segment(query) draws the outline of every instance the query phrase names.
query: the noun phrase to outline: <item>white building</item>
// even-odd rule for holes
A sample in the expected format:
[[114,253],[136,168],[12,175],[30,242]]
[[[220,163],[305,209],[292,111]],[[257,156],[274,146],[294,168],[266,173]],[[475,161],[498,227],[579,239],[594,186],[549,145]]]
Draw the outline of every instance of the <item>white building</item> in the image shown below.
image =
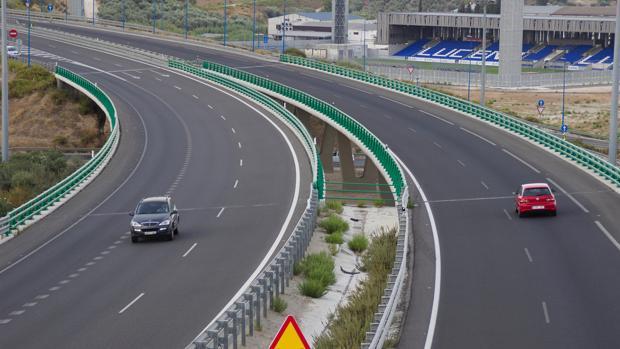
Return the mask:
[[[303,12],[301,13],[288,14],[285,16],[272,17],[268,19],[268,35],[275,40],[281,40],[282,36],[282,28],[284,28],[287,41],[292,40],[310,40],[331,41],[332,35],[332,24],[333,20],[331,12]],[[364,34],[363,30],[364,20],[366,23],[366,42],[370,44],[376,37],[376,20],[370,21],[354,15],[349,15],[349,29],[348,34],[349,38],[349,42],[362,43]]]

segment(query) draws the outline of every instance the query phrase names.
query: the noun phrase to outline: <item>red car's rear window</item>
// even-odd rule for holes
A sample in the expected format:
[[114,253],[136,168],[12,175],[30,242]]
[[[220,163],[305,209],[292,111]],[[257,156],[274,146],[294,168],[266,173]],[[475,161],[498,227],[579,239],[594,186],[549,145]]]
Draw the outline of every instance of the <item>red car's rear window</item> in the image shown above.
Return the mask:
[[539,196],[550,195],[551,193],[549,189],[550,188],[543,187],[539,187],[541,188],[528,188],[524,189],[523,194],[523,196]]

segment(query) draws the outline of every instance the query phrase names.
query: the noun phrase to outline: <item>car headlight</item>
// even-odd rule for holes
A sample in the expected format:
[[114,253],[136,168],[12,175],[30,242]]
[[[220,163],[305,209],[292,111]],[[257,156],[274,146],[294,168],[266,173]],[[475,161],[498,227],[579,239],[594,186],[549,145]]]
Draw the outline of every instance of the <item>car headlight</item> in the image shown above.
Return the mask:
[[167,219],[165,220],[158,224],[161,226],[166,226],[170,225],[170,219]]
[[141,224],[135,221],[131,221],[131,226],[135,228],[140,228],[141,226]]

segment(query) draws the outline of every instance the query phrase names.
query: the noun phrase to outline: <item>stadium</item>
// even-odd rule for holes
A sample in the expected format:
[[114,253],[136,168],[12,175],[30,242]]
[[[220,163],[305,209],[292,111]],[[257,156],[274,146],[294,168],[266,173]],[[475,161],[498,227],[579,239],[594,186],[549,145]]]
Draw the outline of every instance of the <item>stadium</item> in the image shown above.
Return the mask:
[[611,7],[526,6],[521,2],[506,2],[502,3],[501,14],[486,14],[486,54],[482,50],[483,14],[473,13],[380,13],[377,22],[377,44],[388,45],[390,58],[419,62],[480,65],[484,54],[488,66],[499,66],[500,77],[509,78],[521,73],[521,67],[579,70],[610,70],[614,61],[613,48],[613,35],[615,24],[615,9]]

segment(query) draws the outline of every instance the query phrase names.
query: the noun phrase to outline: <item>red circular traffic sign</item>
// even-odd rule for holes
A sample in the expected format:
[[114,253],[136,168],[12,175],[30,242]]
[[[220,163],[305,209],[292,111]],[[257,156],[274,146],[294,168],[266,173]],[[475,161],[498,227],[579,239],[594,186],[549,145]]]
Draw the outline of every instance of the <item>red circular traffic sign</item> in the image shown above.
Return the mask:
[[17,30],[15,29],[10,29],[9,32],[9,37],[13,38],[17,38],[18,34]]

